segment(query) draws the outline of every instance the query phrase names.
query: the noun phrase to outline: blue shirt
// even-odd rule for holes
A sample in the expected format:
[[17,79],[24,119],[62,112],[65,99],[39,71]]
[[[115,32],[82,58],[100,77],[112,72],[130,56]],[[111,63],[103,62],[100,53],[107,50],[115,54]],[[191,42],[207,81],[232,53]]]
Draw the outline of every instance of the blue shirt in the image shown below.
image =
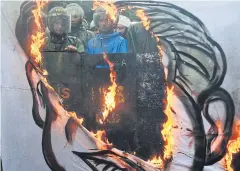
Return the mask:
[[117,32],[115,32],[113,33],[104,35],[102,34],[95,35],[97,36],[88,41],[87,46],[87,54],[102,54],[103,52],[108,53],[127,53],[128,51],[127,40],[120,36],[121,35]]

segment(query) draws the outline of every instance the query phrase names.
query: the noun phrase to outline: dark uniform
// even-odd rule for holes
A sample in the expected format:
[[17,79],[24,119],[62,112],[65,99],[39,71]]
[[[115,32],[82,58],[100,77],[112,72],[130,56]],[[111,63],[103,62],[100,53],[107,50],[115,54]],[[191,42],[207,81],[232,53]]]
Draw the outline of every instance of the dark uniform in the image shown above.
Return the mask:
[[[49,33],[47,33],[46,43],[43,49],[43,68],[47,70],[48,74],[47,78],[49,83],[54,89],[60,99],[61,102],[66,111],[74,111],[79,116],[81,110],[80,106],[82,97],[81,91],[81,71],[80,67],[81,63],[81,57],[84,51],[84,44],[78,38],[67,35],[71,32],[71,17],[63,7],[54,7],[49,11],[48,16],[48,25]],[[77,125],[74,120],[70,118],[67,123],[65,129],[68,141],[71,141],[75,131],[76,131]]]
[[77,52],[81,53],[85,51],[84,48],[84,44],[78,39],[76,37],[70,36],[63,37],[61,41],[57,40],[60,39],[55,36],[52,36],[50,32],[50,34],[46,39],[46,42],[44,48],[45,51],[64,51],[66,47],[69,47],[67,46],[72,45],[77,48]]
[[45,45],[43,49],[45,50],[52,51],[62,51],[70,45],[74,46],[77,50],[76,51],[82,53],[80,52],[84,52],[84,47],[81,41],[74,37],[68,36],[68,33],[71,32],[71,28],[70,19],[71,17],[64,8],[60,7],[55,7],[51,9],[48,14],[47,19],[49,33],[47,33],[47,36]]
[[95,35],[92,31],[86,30],[87,29],[83,26],[81,26],[76,32],[72,31],[73,32],[69,33],[69,35],[77,38],[83,42],[85,48],[86,48],[87,42],[95,36]]
[[[68,34],[71,30],[70,18],[71,18],[64,8],[60,7],[54,7],[49,11],[48,15],[47,20],[49,32],[47,35],[46,42],[43,48],[43,68],[47,70],[48,74],[48,80],[50,84],[55,90],[58,93],[59,97],[63,99],[63,104],[64,104],[73,110],[72,102],[74,98],[72,95],[72,88],[78,87],[80,81],[80,77],[78,73],[79,69],[80,62],[80,54],[84,52],[84,46],[82,42],[78,39],[76,37],[68,36]],[[76,53],[71,53],[67,51],[75,52]]]

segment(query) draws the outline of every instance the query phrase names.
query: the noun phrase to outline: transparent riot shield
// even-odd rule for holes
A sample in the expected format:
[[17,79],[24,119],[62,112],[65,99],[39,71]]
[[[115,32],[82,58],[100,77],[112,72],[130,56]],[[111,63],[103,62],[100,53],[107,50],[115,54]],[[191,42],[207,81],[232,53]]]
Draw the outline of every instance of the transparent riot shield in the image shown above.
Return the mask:
[[[87,123],[86,127],[90,130],[96,131],[102,129],[106,130],[108,139],[119,149],[130,152],[136,152],[136,154],[144,158],[148,158],[155,153],[159,153],[161,148],[162,139],[160,135],[160,124],[164,120],[162,100],[164,99],[164,73],[161,67],[159,58],[157,53],[137,55],[128,53],[130,54],[89,55],[83,58],[83,78],[84,106],[85,112],[88,116],[92,117],[90,123]],[[148,62],[143,59],[145,58],[149,58]],[[113,108],[110,103],[115,103]],[[111,101],[111,97],[114,97],[114,101]],[[111,107],[114,109],[108,111]],[[154,66],[149,66],[154,63]]]
[[[107,139],[117,148],[131,153],[135,152],[137,156],[147,159],[153,155],[158,154],[162,151],[162,147],[163,142],[161,134],[161,126],[165,120],[163,112],[164,86],[164,73],[158,53],[146,54],[113,54],[91,55],[79,55],[78,53],[66,52],[52,52],[47,51],[43,52],[44,58],[42,68],[48,72],[47,78],[48,82],[54,89],[58,95],[64,109],[69,112],[75,112],[77,116],[84,119],[83,124],[89,131],[96,132],[100,130],[105,130]],[[74,125],[70,119],[65,126],[67,137],[72,137]]]
[[81,64],[82,66],[81,60],[82,60],[81,56],[77,53],[71,52],[61,52],[45,51],[41,54],[43,54],[43,59],[42,68],[47,71],[47,78],[48,82],[54,89],[58,95],[61,100],[62,104],[66,110],[70,111],[74,111],[78,114],[80,113],[82,101],[82,86],[81,81],[82,77]]

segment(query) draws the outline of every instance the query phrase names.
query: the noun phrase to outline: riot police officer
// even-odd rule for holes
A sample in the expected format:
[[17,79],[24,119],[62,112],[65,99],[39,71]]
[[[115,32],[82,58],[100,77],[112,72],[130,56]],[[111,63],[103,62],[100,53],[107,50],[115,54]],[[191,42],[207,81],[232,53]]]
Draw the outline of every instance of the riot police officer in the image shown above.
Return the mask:
[[69,50],[71,51],[84,52],[84,46],[82,42],[76,38],[68,35],[69,32],[71,31],[70,16],[67,12],[63,7],[53,7],[49,12],[47,18],[48,28],[50,32],[46,39],[46,44],[45,42],[44,50],[57,51]]
[[[48,28],[50,32],[47,37],[45,45],[43,49],[43,62],[42,67],[47,70],[48,74],[47,78],[50,84],[56,91],[60,97],[64,99],[63,103],[72,104],[72,99],[76,100],[72,96],[72,89],[76,87],[72,86],[80,82],[79,70],[79,66],[81,62],[80,56],[84,51],[84,45],[80,40],[75,37],[69,36],[68,34],[71,30],[71,24],[70,19],[71,17],[66,11],[63,7],[53,7],[49,12],[47,18],[47,22]],[[80,54],[75,53],[70,53],[65,51],[79,52]]]
[[86,29],[89,26],[85,26],[89,24],[87,22],[84,18],[84,12],[81,6],[75,3],[71,3],[66,6],[66,10],[71,16],[71,33],[70,31],[69,35],[76,37],[84,43],[85,47],[86,47],[87,42],[94,37],[94,33]]

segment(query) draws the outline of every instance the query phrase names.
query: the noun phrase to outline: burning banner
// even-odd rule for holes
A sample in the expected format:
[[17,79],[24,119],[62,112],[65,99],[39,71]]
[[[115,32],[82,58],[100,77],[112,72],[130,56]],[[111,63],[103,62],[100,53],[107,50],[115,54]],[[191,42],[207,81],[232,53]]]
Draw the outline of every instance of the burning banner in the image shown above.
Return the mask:
[[232,135],[228,143],[227,148],[227,152],[224,159],[225,170],[228,171],[234,171],[234,169],[236,170],[237,168],[233,168],[232,164],[233,156],[240,152],[240,122],[238,121],[237,120],[233,126],[233,130]]
[[[91,7],[82,9],[76,4],[70,4],[70,8],[77,8],[75,15],[67,13],[68,4],[43,1],[32,1],[22,3],[20,16],[16,26],[23,31],[27,27],[32,26],[30,30],[22,35],[16,30],[17,39],[30,59],[26,64],[26,73],[33,97],[33,117],[35,122],[43,131],[42,144],[45,161],[51,170],[66,171],[88,168],[88,170],[139,170],[153,171],[170,169],[177,144],[173,131],[179,127],[174,125],[176,113],[176,105],[173,99],[177,97],[186,112],[191,124],[191,134],[194,151],[190,168],[194,171],[201,171],[205,165],[211,165],[223,158],[225,153],[223,149],[228,148],[226,158],[226,168],[230,170],[231,155],[239,151],[239,135],[231,139],[231,131],[234,115],[234,106],[229,93],[220,87],[226,73],[226,58],[222,49],[210,36],[203,23],[193,15],[181,8],[168,3],[148,1],[103,1],[81,2],[80,5]],[[226,120],[222,129],[224,136],[219,142],[216,149],[216,141],[219,131],[209,112],[209,105],[216,100],[222,101],[226,106],[225,112]],[[91,17],[84,17],[84,12],[92,15],[98,7],[102,7],[110,18],[105,19],[99,19],[99,25],[94,25],[101,32],[95,36],[88,30]],[[132,21],[123,39],[114,29],[118,23],[120,13],[128,13]],[[89,38],[87,44],[69,35],[71,23],[75,26],[77,20],[80,24],[81,30],[79,36],[88,34]],[[42,49],[48,40],[54,41],[54,50]],[[93,47],[98,44],[100,48],[95,51],[107,50],[102,53],[90,53],[89,47]],[[206,134],[204,130],[203,116],[211,126]],[[49,16],[44,14],[53,9],[56,11],[50,15],[57,20],[47,20]],[[100,23],[103,30],[113,29],[111,33],[104,34],[100,30]],[[128,46],[127,50],[114,52],[111,49],[120,49],[124,46]],[[45,110],[45,118],[40,115],[40,108]],[[79,161],[77,166],[68,161],[70,160]],[[103,36],[97,41],[99,35]],[[67,39],[68,43],[64,44]]]

